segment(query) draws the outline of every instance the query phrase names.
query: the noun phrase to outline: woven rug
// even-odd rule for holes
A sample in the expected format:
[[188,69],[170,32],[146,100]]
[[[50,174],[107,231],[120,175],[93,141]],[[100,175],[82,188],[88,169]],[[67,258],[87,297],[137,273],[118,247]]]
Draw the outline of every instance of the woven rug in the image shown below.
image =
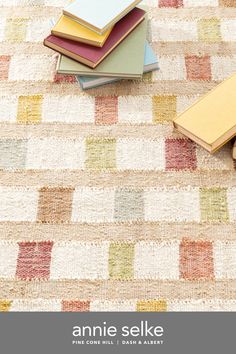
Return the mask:
[[0,226],[0,311],[169,311],[236,310],[236,175],[229,144],[213,156],[172,130],[172,119],[188,107],[200,96],[212,89],[220,82],[236,71],[236,0],[149,0],[149,40],[158,56],[161,70],[136,81],[124,81],[85,92],[81,91],[73,76],[55,75],[57,55],[42,45],[42,40],[50,32],[50,19],[58,17],[66,0],[0,0]]

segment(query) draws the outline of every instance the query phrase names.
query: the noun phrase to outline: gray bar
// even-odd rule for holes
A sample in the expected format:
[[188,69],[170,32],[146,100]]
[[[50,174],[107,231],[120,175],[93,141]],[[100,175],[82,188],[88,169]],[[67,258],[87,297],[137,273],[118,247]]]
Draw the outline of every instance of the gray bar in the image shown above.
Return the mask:
[[134,353],[189,354],[199,354],[203,353],[212,354],[235,353],[236,327],[236,313],[231,313],[1,313],[0,318],[0,352],[4,354],[11,354],[16,353],[21,354],[67,354],[74,353],[91,354]]

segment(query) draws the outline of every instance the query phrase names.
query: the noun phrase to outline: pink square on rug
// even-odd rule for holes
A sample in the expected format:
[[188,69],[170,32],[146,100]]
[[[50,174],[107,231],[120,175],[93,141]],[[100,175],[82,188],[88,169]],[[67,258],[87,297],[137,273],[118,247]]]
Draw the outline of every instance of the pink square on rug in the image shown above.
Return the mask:
[[114,96],[99,96],[95,98],[95,123],[98,124],[103,125],[107,125],[116,124],[118,121],[118,97]]
[[159,0],[159,7],[171,7],[175,8],[182,7],[183,5],[183,0]]
[[211,67],[210,56],[205,56],[201,57],[195,56],[187,56],[185,59],[187,74],[187,79],[189,80],[198,81],[196,80],[210,81],[211,79]]
[[11,57],[9,56],[8,56],[2,55],[4,56],[0,56],[0,80],[6,80],[8,79],[8,75],[10,62]]
[[180,275],[182,279],[189,280],[210,279],[214,279],[214,264],[213,247],[212,242],[208,241],[193,241],[185,239],[181,242],[180,249]]
[[59,74],[55,74],[54,79],[53,78],[54,83],[74,83],[76,82],[76,78],[75,75],[69,75]]
[[52,250],[53,242],[25,242],[19,243],[19,252],[17,262],[16,277],[23,280],[38,279],[49,279],[50,275],[51,252]]
[[189,169],[193,170],[197,168],[197,164],[196,149],[195,143],[187,139],[166,139],[165,145],[166,161],[166,170],[182,170]]
[[89,312],[90,310],[90,301],[82,301],[78,300],[74,301],[69,301],[63,300],[62,303],[62,311],[65,312]]

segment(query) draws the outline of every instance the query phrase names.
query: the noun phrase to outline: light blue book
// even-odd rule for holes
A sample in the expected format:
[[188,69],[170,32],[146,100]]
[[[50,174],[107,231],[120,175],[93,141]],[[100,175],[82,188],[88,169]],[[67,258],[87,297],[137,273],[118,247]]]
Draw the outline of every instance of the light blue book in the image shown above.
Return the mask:
[[76,0],[71,3],[65,7],[63,11],[64,15],[71,17],[74,20],[94,31],[100,34],[102,34],[116,23],[123,17],[131,11],[135,6],[141,2],[141,0],[80,0]]
[[[82,89],[84,90],[97,87],[103,85],[116,82],[121,80],[120,78],[106,77],[78,76],[77,74],[76,78]],[[158,70],[159,68],[158,61],[156,56],[153,50],[148,42],[146,42],[145,48],[144,69],[143,73],[152,72],[150,71]]]

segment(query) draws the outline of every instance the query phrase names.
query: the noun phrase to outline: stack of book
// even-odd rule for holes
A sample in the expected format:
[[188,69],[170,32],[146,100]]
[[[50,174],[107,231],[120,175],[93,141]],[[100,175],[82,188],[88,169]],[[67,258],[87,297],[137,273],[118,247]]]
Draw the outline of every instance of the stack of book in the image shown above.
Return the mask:
[[76,75],[82,89],[87,89],[123,79],[133,79],[141,78],[144,73],[158,69],[158,61],[152,49],[146,40],[147,32],[147,20],[145,10],[137,6],[142,0],[76,0],[70,4],[63,10],[63,14],[58,21],[53,27],[49,36],[44,41],[44,45],[54,50],[60,54],[57,67],[57,72],[61,74]]

